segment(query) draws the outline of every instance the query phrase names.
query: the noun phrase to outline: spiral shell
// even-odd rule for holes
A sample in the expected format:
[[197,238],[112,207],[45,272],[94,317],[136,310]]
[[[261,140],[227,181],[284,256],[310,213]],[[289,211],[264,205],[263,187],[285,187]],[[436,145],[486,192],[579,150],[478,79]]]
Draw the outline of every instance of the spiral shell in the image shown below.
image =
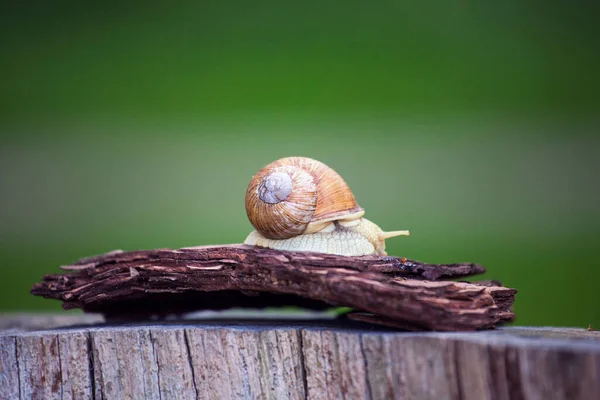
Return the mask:
[[301,157],[288,157],[273,162],[262,169],[253,177],[246,191],[246,212],[251,223],[262,236],[269,239],[287,239],[305,233],[317,232],[326,228],[328,222],[338,220],[353,220],[361,218],[365,212],[357,203],[349,187],[339,174],[323,163],[313,159]]

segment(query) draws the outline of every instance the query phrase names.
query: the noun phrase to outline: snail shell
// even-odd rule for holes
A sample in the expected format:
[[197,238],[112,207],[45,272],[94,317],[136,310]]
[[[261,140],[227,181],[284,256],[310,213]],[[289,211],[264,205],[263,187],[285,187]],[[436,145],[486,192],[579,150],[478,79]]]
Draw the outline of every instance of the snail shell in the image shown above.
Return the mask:
[[337,220],[350,220],[359,219],[365,211],[358,205],[349,187],[339,174],[323,163],[309,158],[299,157],[288,157],[276,161],[263,168],[252,178],[246,193],[246,212],[251,223],[260,234],[269,239],[287,239],[303,233],[310,233],[322,230],[329,222]]
[[253,177],[247,189],[245,202],[248,218],[256,230],[250,234],[244,243],[283,250],[324,252],[344,255],[385,254],[385,239],[396,235],[407,235],[408,231],[385,232],[373,223],[363,218],[365,211],[358,205],[352,192],[341,176],[328,166],[316,160],[303,157],[288,157],[273,162],[262,169]]

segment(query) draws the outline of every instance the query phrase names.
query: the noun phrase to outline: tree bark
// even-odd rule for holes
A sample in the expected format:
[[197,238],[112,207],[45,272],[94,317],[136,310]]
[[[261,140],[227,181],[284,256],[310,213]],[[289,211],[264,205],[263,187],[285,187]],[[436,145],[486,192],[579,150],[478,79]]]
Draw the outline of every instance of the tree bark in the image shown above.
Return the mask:
[[460,278],[484,272],[484,268],[472,263],[434,265],[400,258],[375,256],[347,257],[305,252],[285,252],[240,245],[211,246],[173,250],[164,249],[148,251],[114,252],[81,260],[71,265],[61,267],[69,273],[48,275],[32,289],[32,294],[62,300],[64,308],[80,308],[85,311],[102,313],[115,318],[147,317],[151,315],[181,313],[195,310],[295,305],[315,309],[336,306],[350,307],[362,313],[350,317],[374,323],[411,330],[429,330],[464,331],[490,328],[515,318],[511,310],[516,290],[499,286],[492,282],[481,283],[453,282],[444,279]]

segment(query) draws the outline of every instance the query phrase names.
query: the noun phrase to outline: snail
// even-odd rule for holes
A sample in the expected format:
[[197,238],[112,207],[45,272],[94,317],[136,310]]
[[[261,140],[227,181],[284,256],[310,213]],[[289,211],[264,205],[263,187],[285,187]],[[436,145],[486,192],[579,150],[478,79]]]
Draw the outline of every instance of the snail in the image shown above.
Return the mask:
[[307,251],[350,256],[368,255],[372,254],[385,256],[385,239],[402,235],[410,235],[407,230],[385,232],[377,225],[362,216],[366,213],[357,203],[348,185],[338,173],[323,163],[313,159],[302,157],[286,157],[273,162],[256,173],[248,185],[245,198],[245,205],[248,218],[255,229],[246,238],[244,244],[290,251]]

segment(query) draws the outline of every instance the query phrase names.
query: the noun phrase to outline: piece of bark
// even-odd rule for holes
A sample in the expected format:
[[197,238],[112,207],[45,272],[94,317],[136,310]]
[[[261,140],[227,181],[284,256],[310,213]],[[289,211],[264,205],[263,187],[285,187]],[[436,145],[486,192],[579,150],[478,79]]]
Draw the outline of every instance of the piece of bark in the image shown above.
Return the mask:
[[516,290],[498,286],[486,286],[463,282],[429,281],[424,279],[445,279],[463,277],[484,272],[481,266],[474,264],[431,265],[401,258],[372,256],[348,257],[306,252],[286,252],[241,245],[211,246],[173,250],[167,249],[125,252],[117,251],[81,260],[63,268],[71,273],[44,276],[43,282],[34,284],[32,294],[62,300],[64,308],[80,308],[89,312],[99,312],[111,317],[124,316],[129,319],[135,314],[142,317],[154,314],[171,314],[206,309],[222,309],[234,307],[257,307],[293,305],[316,309],[334,306],[345,306],[374,315],[386,321],[386,325],[401,327],[410,326],[426,330],[470,330],[490,328],[514,318],[511,308]]
[[538,399],[600,399],[600,332],[590,332],[585,329],[513,327],[481,332],[440,333],[432,332],[407,333],[351,324],[346,321],[333,321],[317,326],[301,322],[238,323],[232,322],[186,321],[182,323],[154,323],[120,326],[109,325],[70,327],[28,332],[0,332],[0,399],[113,399],[251,399],[258,398],[295,399],[336,399],[340,398],[389,399]]

